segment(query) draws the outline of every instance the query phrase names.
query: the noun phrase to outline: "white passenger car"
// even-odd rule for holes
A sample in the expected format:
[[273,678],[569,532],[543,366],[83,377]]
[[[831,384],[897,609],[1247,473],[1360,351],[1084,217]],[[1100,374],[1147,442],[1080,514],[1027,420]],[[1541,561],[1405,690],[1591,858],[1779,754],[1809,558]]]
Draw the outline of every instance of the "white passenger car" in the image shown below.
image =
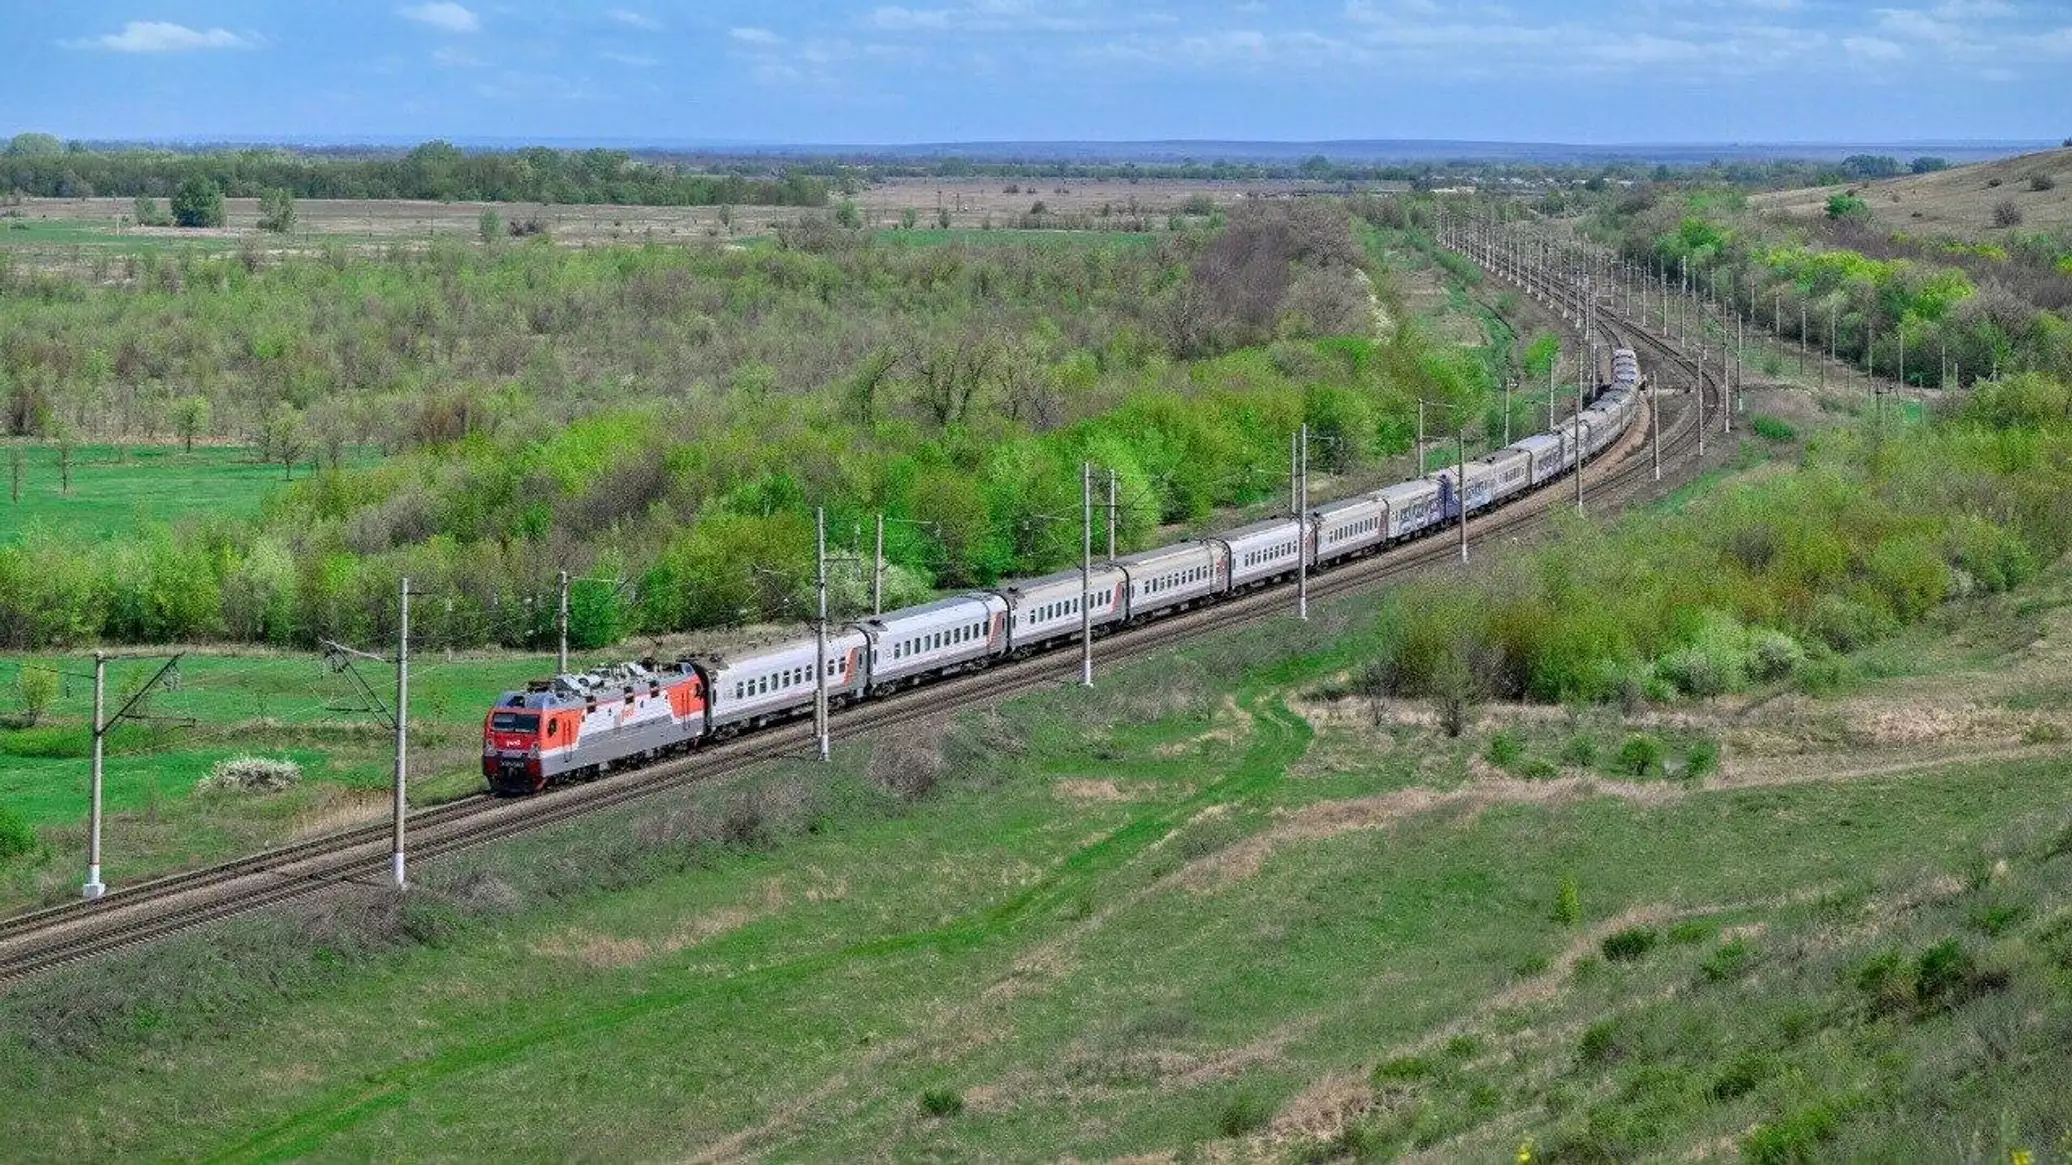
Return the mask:
[[1312,512],[1315,531],[1315,561],[1323,563],[1358,554],[1382,544],[1387,538],[1388,507],[1378,493],[1318,505]]
[[875,616],[859,625],[871,641],[868,683],[872,695],[926,676],[982,666],[1008,650],[1007,601],[995,593],[973,592]]
[[1229,589],[1261,585],[1275,578],[1295,573],[1309,549],[1304,524],[1293,517],[1263,521],[1211,536],[1203,541],[1213,544],[1220,544],[1229,562]]
[[[1077,568],[1037,578],[1007,582],[998,591],[1008,604],[1008,650],[1022,655],[1053,642],[1077,637],[1081,630],[1082,573]],[[1124,618],[1127,575],[1119,565],[1103,562],[1094,564],[1084,583],[1091,598],[1089,605],[1090,624],[1096,629]]]
[[[814,698],[816,639],[806,638],[732,657],[702,661],[709,685],[709,722],[714,732],[762,725],[811,710]],[[830,630],[825,668],[831,706],[840,706],[861,695],[865,686],[867,639],[858,629]]]
[[1126,619],[1133,621],[1225,593],[1229,583],[1229,554],[1220,542],[1199,541],[1183,543],[1126,556],[1117,560],[1128,578]]

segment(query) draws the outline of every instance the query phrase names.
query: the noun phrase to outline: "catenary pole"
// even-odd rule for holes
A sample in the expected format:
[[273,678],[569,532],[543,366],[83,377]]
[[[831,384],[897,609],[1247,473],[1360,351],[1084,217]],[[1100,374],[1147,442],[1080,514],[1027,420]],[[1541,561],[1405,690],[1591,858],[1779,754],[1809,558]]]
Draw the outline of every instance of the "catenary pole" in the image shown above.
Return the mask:
[[1118,473],[1111,467],[1108,472],[1107,519],[1107,559],[1111,562],[1115,559],[1117,547],[1118,495]]
[[91,767],[89,861],[87,879],[82,888],[83,898],[90,900],[101,898],[106,890],[101,871],[101,854],[103,811],[103,775],[105,722],[105,681],[106,657],[104,652],[96,650],[94,660],[94,682],[91,748]]
[[559,572],[558,604],[557,611],[557,653],[556,674],[566,674],[568,670],[568,652],[570,577],[566,570]]
[[827,683],[828,644],[827,639],[828,605],[828,589],[824,507],[816,507],[816,570],[817,616],[815,623],[816,655],[812,673],[815,678],[815,726],[818,754],[821,760],[829,761],[831,753]]
[[393,884],[399,892],[407,887],[405,837],[407,806],[408,730],[409,604],[410,594],[408,578],[402,578],[399,585],[398,637],[395,707],[395,750],[393,774],[393,807],[391,871]]
[[1467,495],[1465,485],[1465,424],[1457,432],[1456,494],[1459,511],[1458,531],[1460,560],[1465,565],[1468,561],[1469,553],[1467,524],[1468,520]]
[[882,614],[883,592],[883,585],[885,570],[884,551],[885,514],[881,511],[877,514],[875,536],[874,569],[872,585],[872,607],[874,615]]
[[1298,618],[1304,621],[1308,619],[1308,566],[1307,542],[1308,524],[1306,514],[1308,493],[1307,472],[1307,462],[1309,439],[1306,422],[1300,429],[1300,480],[1301,504],[1297,508],[1295,516],[1298,527]]
[[1093,668],[1090,603],[1091,591],[1092,505],[1092,462],[1083,462],[1082,473],[1083,526],[1082,565],[1082,592],[1080,602],[1082,650],[1082,686],[1093,687]]
[[1660,413],[1659,394],[1651,383],[1649,389],[1649,402],[1651,418],[1652,434],[1650,443],[1652,454],[1654,480],[1658,482],[1662,480],[1661,452]]

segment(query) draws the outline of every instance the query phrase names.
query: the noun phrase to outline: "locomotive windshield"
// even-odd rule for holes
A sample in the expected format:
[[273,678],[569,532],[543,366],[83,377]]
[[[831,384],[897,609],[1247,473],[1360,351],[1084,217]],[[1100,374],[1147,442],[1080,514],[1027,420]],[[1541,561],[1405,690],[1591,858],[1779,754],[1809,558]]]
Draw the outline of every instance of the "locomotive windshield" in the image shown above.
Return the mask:
[[507,712],[495,712],[491,719],[491,728],[496,731],[523,733],[534,733],[538,731],[540,718],[537,714],[523,714]]

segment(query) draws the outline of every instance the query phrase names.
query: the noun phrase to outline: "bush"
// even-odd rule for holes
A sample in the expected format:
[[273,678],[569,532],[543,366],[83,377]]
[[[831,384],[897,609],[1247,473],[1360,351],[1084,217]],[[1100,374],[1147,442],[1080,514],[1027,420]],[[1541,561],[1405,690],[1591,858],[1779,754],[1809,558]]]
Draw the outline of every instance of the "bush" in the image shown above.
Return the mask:
[[958,1091],[947,1088],[934,1088],[923,1091],[919,1099],[919,1106],[921,1111],[928,1116],[942,1118],[953,1116],[961,1113],[966,1105],[964,1099]]
[[2038,171],[2029,176],[2028,183],[2031,190],[2037,192],[2044,192],[2054,189],[2056,184],[2052,175],[2048,172]]
[[1996,227],[2009,228],[2020,226],[2024,220],[2023,212],[2013,200],[2004,200],[1994,206],[1993,220]]
[[1840,221],[1864,221],[1869,219],[1871,214],[1870,208],[1865,200],[1851,193],[1842,193],[1831,196],[1827,201],[1825,209],[1826,216],[1831,220]]
[[1828,1159],[1824,1144],[1833,1139],[1840,1130],[1840,1119],[1829,1105],[1816,1105],[1758,1127],[1744,1142],[1744,1158],[1752,1165],[1810,1165]]
[[1601,1020],[1586,1028],[1578,1040],[1578,1057],[1585,1063],[1604,1063],[1616,1057],[1621,1052],[1615,1020]]
[[1585,768],[1595,767],[1598,757],[1598,749],[1595,739],[1589,736],[1580,734],[1567,741],[1562,750],[1561,759],[1564,764],[1574,767]]
[[4,804],[0,804],[0,862],[30,852],[36,847],[37,838],[33,828],[17,813]]
[[1684,773],[1687,778],[1701,778],[1717,770],[1719,761],[1720,750],[1717,741],[1710,738],[1701,738],[1690,745],[1686,752]]
[[1484,754],[1486,760],[1495,767],[1508,770],[1513,769],[1523,760],[1525,752],[1524,744],[1517,734],[1507,729],[1494,734],[1489,741]]
[[1644,777],[1660,774],[1663,765],[1664,749],[1661,741],[1652,735],[1640,733],[1628,736],[1620,747],[1616,760],[1618,772],[1636,777]]
[[1636,961],[1652,951],[1659,941],[1659,934],[1651,927],[1637,926],[1624,929],[1606,937],[1601,944],[1601,949],[1608,962],[1629,962]]
[[1582,915],[1578,884],[1573,876],[1565,876],[1559,885],[1553,912],[1553,920],[1565,926],[1572,926],[1580,922]]
[[1772,1056],[1750,1052],[1738,1056],[1725,1067],[1708,1090],[1710,1096],[1717,1101],[1731,1101],[1751,1092],[1764,1081],[1776,1075],[1780,1068]]
[[209,774],[196,784],[196,792],[205,795],[239,793],[274,793],[288,788],[300,781],[301,771],[298,763],[288,759],[242,755],[223,759],[213,765]]
[[1658,674],[1679,692],[1693,698],[1704,699],[1724,694],[1730,688],[1730,671],[1715,654],[1698,647],[1686,647],[1664,656],[1657,665]]
[[1796,439],[1796,429],[1782,419],[1759,413],[1750,422],[1752,430],[1769,441],[1781,443],[1789,442]]
[[1728,981],[1744,973],[1754,961],[1754,950],[1744,939],[1734,938],[1723,943],[1704,959],[1699,966],[1700,975],[1709,982],[1720,983]]
[[36,666],[25,665],[20,668],[16,684],[24,725],[31,726],[37,724],[58,697],[60,689],[60,678],[54,670]]
[[1804,649],[1791,637],[1780,632],[1763,631],[1753,634],[1748,661],[1748,671],[1751,678],[1761,682],[1772,682],[1786,678],[1799,669],[1807,657]]
[[1240,1090],[1226,1102],[1218,1116],[1217,1127],[1222,1136],[1236,1138],[1263,1129],[1270,1123],[1274,1113],[1273,1106],[1262,1096],[1250,1088]]
[[1887,613],[1857,600],[1838,595],[1826,595],[1817,600],[1807,622],[1807,632],[1836,651],[1852,651],[1872,643],[1896,630],[1896,623]]

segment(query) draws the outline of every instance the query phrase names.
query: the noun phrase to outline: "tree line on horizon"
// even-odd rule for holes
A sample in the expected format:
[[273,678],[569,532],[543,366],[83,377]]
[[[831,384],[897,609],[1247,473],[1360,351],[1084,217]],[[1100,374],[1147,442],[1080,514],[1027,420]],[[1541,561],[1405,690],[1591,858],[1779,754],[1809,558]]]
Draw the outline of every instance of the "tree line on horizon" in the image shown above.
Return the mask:
[[531,148],[505,152],[466,151],[444,141],[429,142],[398,155],[359,157],[319,156],[282,149],[241,149],[186,152],[160,148],[93,150],[68,146],[47,134],[17,134],[0,153],[0,190],[43,198],[168,197],[186,185],[202,180],[229,197],[259,197],[276,189],[306,199],[473,201],[690,206],[734,205],[825,206],[831,183],[796,167],[779,167],[760,174],[695,172],[683,166],[639,160],[624,150]]

